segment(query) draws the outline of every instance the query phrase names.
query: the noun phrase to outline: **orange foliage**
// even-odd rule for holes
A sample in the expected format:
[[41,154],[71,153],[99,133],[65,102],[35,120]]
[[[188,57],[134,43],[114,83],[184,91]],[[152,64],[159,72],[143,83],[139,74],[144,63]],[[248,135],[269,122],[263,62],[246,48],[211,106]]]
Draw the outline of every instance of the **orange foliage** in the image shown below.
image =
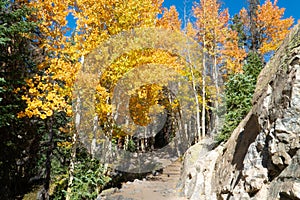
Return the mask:
[[294,21],[295,20],[291,17],[287,19],[282,19],[285,9],[283,8],[279,8],[277,5],[277,0],[275,0],[273,4],[270,0],[266,0],[264,4],[262,6],[258,6],[256,22],[256,25],[259,30],[260,33],[264,33],[263,36],[260,41],[261,45],[259,51],[263,54],[267,53],[271,51],[276,50],[286,36],[289,32],[289,28],[293,25]]
[[162,18],[159,19],[157,23],[157,26],[160,27],[173,30],[180,31],[181,24],[181,20],[179,18],[179,13],[177,11],[175,6],[171,6],[169,10],[165,8],[164,7],[164,12]]
[[225,67],[227,71],[227,74],[237,73],[241,73],[242,71],[242,63],[246,56],[247,55],[245,49],[243,49],[239,48],[238,41],[238,35],[236,31],[228,30],[226,39],[227,38],[224,42],[224,48],[222,51],[225,63]]
[[[273,3],[269,0],[266,0],[263,5],[259,5],[256,12],[255,25],[259,34],[258,42],[259,44],[259,52],[263,55],[273,51],[277,49],[280,45],[283,40],[289,32],[290,27],[294,24],[294,20],[292,17],[285,19],[283,19],[285,8],[279,8],[277,5],[277,0]],[[249,29],[250,27],[250,18],[245,7],[240,12],[241,19],[244,25]]]
[[194,13],[197,19],[196,26],[198,30],[198,34],[197,34],[199,42],[203,44],[205,50],[209,55],[218,57],[218,62],[224,66],[228,73],[236,73],[242,71],[242,62],[246,55],[245,50],[239,48],[238,44],[238,40],[237,33],[233,31],[228,28],[228,23],[229,17],[228,8],[220,12],[220,5],[217,0],[206,0],[204,1],[200,1],[200,4],[194,8]]
[[198,39],[200,43],[206,42],[205,43],[204,47],[210,54],[214,54],[214,53],[220,41],[223,34],[226,30],[226,26],[229,18],[228,11],[227,9],[221,12],[219,12],[220,8],[220,4],[215,0],[206,0],[204,1],[200,1],[199,5],[193,8],[195,17],[197,18],[196,25],[196,26],[198,30]]

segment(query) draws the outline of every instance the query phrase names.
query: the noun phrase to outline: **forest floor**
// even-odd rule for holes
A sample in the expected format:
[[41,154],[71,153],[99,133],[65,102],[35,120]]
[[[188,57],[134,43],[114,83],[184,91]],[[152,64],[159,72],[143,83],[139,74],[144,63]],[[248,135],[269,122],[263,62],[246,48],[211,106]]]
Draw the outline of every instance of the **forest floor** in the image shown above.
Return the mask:
[[121,189],[114,189],[109,192],[105,193],[105,192],[100,195],[98,199],[105,200],[186,200],[186,198],[179,196],[179,191],[177,187],[180,177],[182,162],[180,161],[176,161],[169,165],[164,169],[162,173],[155,176],[151,175],[148,176],[142,180],[134,180],[133,182],[129,182],[123,183]]

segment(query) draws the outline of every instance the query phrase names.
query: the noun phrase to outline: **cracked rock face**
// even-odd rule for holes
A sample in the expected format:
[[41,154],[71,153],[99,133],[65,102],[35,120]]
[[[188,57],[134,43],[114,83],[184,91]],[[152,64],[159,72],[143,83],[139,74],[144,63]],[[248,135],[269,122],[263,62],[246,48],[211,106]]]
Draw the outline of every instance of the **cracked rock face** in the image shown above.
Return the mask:
[[[205,155],[199,156],[198,160],[191,166],[184,165],[181,183],[182,193],[190,199],[259,199],[257,200],[268,199],[272,200],[279,199],[300,199],[300,25],[296,25],[281,46],[259,75],[258,81],[253,99],[253,108],[232,134],[227,143],[209,152]],[[186,156],[185,163],[189,162],[188,156]],[[193,176],[187,176],[192,172]]]

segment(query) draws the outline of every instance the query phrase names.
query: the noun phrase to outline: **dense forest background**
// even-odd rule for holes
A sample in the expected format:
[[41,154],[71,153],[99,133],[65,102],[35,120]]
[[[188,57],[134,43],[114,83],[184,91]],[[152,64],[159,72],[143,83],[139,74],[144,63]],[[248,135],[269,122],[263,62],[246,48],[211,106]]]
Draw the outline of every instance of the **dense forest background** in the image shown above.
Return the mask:
[[[39,189],[41,199],[94,199],[101,190],[113,180],[110,174],[110,168],[94,156],[92,148],[85,148],[78,138],[75,115],[78,110],[73,107],[74,83],[87,55],[105,41],[119,33],[138,28],[154,28],[177,32],[195,40],[201,48],[199,55],[200,70],[188,65],[188,61],[176,54],[158,49],[139,49],[125,53],[116,59],[102,75],[95,89],[95,122],[110,139],[113,145],[131,152],[141,152],[154,150],[167,144],[174,136],[175,122],[181,120],[174,114],[178,108],[177,102],[167,89],[156,84],[146,85],[137,90],[130,100],[130,114],[133,121],[143,127],[151,121],[148,117],[149,107],[158,104],[168,113],[168,122],[158,136],[149,139],[145,138],[138,140],[119,129],[111,119],[112,110],[111,101],[114,87],[119,79],[127,72],[139,66],[153,63],[166,65],[177,71],[191,83],[196,105],[196,115],[192,125],[187,127],[187,131],[194,131],[196,136],[191,144],[197,142],[205,137],[212,137],[219,143],[227,140],[230,134],[250,109],[257,76],[264,65],[280,44],[294,23],[293,17],[283,19],[284,9],[277,6],[277,0],[269,1],[249,0],[248,7],[230,17],[228,9],[221,9],[219,0],[203,0],[195,3],[192,9],[194,16],[190,19],[180,19],[175,6],[168,8],[162,8],[163,0],[112,0],[94,1],[90,0],[64,1],[45,0],[41,1],[1,0],[0,5],[0,114],[0,199],[21,199],[33,190]],[[67,19],[72,19],[76,25],[71,27]],[[146,96],[140,95],[143,91]]]

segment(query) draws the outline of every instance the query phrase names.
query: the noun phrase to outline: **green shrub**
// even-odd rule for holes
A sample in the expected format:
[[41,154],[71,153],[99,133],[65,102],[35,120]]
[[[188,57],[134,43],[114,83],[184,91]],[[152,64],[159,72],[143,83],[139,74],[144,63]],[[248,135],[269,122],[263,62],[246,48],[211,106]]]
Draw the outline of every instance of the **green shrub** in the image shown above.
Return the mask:
[[252,106],[251,102],[255,88],[256,83],[258,75],[262,68],[262,63],[258,55],[254,53],[250,53],[247,59],[247,63],[243,66],[244,73],[234,74],[229,76],[228,80],[225,85],[225,104],[226,108],[225,121],[223,128],[220,134],[218,135],[217,140],[220,144],[220,142],[228,140],[232,132],[238,125],[247,114],[250,110]]

